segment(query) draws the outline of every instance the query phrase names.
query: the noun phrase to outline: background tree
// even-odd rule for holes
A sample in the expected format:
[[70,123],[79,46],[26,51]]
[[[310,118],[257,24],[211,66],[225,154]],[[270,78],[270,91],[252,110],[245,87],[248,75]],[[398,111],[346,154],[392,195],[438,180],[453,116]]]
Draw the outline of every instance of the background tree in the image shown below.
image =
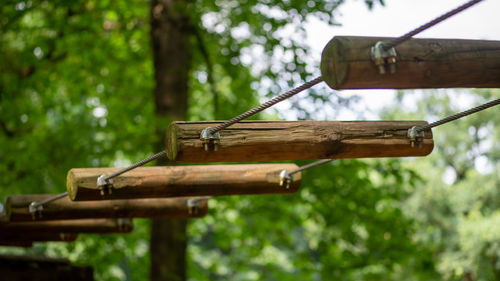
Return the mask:
[[[1,6],[0,13],[0,99],[0,148],[1,194],[4,198],[13,193],[58,193],[64,190],[65,173],[72,167],[123,166],[156,152],[163,140],[162,133],[171,119],[185,119],[193,120],[227,119],[256,105],[262,96],[277,94],[320,73],[309,60],[303,24],[312,15],[335,25],[334,9],[343,2],[290,1],[196,1],[186,3],[182,1],[137,1],[96,1],[80,2],[62,1],[12,1]],[[419,220],[408,219],[403,212],[405,200],[419,181],[417,174],[396,160],[372,161],[343,160],[307,171],[300,192],[293,195],[227,197],[210,200],[211,211],[205,218],[188,223],[187,276],[194,280],[337,279],[347,280],[412,279],[439,278],[434,268],[435,260],[424,240],[413,240]],[[133,234],[118,236],[83,235],[73,244],[39,244],[26,252],[68,257],[73,261],[94,266],[98,280],[147,280],[149,265],[159,270],[150,276],[184,277],[182,262],[184,222],[154,222],[152,240],[160,254],[149,260],[149,220],[137,220],[138,224]],[[292,100],[298,118],[309,118],[312,114],[310,105],[339,107],[347,104],[322,86]],[[172,241],[159,242],[167,224],[177,224],[180,236],[172,237],[181,258],[162,258],[160,244]],[[156,267],[157,258],[179,262],[170,266]],[[269,112],[256,118],[277,118],[277,113]]]
[[[408,168],[420,171],[424,180],[414,186],[410,196],[406,201],[405,213],[416,221],[418,227],[413,235],[415,240],[428,246],[432,250],[438,272],[443,280],[496,280],[500,278],[499,248],[500,234],[500,195],[499,137],[498,125],[499,121],[498,109],[492,108],[433,129],[435,148],[432,154],[424,159],[406,161],[402,164]],[[397,105],[386,110],[385,118],[423,118],[427,120],[436,120],[500,97],[500,90],[485,90],[463,91],[449,90],[445,91],[404,92],[399,94]],[[418,105],[411,111],[409,101]]]

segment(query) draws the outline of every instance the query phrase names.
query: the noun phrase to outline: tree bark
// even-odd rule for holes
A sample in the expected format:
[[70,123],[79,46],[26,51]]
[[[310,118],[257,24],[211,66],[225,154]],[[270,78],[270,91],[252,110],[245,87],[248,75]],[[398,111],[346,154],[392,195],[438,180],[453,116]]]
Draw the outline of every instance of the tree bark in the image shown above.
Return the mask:
[[121,200],[108,200],[77,202],[71,200],[67,197],[45,204],[42,211],[37,212],[35,217],[28,209],[31,202],[44,200],[54,195],[48,194],[34,194],[32,195],[11,195],[7,198],[6,207],[7,219],[11,222],[34,221],[42,221],[93,218],[134,218],[138,217],[147,218],[180,218],[203,217],[208,211],[208,204],[207,200],[199,197],[195,199],[199,201],[199,206],[193,207],[188,206],[189,197],[165,198],[143,199]]
[[[154,91],[155,109],[158,121],[157,130],[160,142],[156,145],[160,149],[164,149],[163,140],[165,133],[165,129],[160,121],[185,120],[187,116],[188,94],[188,76],[190,67],[191,51],[189,40],[190,36],[189,19],[187,11],[188,1],[178,0],[151,0],[151,32],[155,73],[155,87]],[[151,261],[150,279],[154,281],[159,280],[186,280],[186,252],[187,242],[186,227],[187,221],[183,219],[154,219],[152,223],[150,247]]]
[[201,132],[204,128],[218,126],[221,121],[207,121],[185,122],[180,121],[171,123],[167,140],[167,154],[170,160],[183,163],[265,161],[321,159],[392,157],[423,156],[427,155],[433,150],[433,138],[431,130],[426,130],[422,142],[413,148],[407,135],[408,129],[414,126],[422,126],[428,123],[424,121],[243,121],[233,125],[220,132],[221,137],[218,146],[218,151],[204,150],[203,143],[199,138]]
[[370,49],[378,41],[387,42],[394,38],[374,37],[336,36],[327,44],[322,53],[321,70],[323,79],[332,89],[408,89],[431,88],[500,88],[500,41],[448,39],[411,39],[395,47],[397,55],[394,74],[387,70],[385,75],[381,75],[377,67],[372,60]]
[[109,174],[117,168],[73,168],[68,173],[68,191],[70,199],[76,201],[98,200],[109,201],[113,203],[119,199],[132,199],[136,201],[140,198],[147,198],[209,196],[255,194],[286,193],[296,192],[300,186],[300,173],[296,174],[289,188],[285,189],[279,185],[281,171],[286,170],[290,171],[299,168],[294,164],[283,163],[285,164],[249,164],[227,165],[200,165],[186,166],[140,167],[114,179],[113,185],[105,192],[96,185],[96,179],[99,175]]

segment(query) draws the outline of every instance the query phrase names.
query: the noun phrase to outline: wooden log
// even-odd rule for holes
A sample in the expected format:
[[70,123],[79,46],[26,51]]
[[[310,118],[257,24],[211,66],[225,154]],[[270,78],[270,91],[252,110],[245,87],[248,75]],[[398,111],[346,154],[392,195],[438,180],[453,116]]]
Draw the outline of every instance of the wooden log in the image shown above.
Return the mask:
[[371,37],[335,36],[325,47],[322,54],[321,66],[322,78],[332,89],[403,89],[436,88],[500,88],[500,41],[444,39],[411,39],[395,47],[397,54],[396,70],[394,74],[388,73],[381,75],[371,58],[370,48],[380,41],[387,42],[394,38]]
[[431,130],[425,131],[425,137],[421,147],[411,147],[410,140],[407,136],[408,129],[414,126],[421,126],[428,123],[421,121],[244,121],[233,125],[220,132],[221,137],[218,151],[205,151],[200,136],[201,131],[207,127],[214,127],[222,122],[215,121],[203,122],[186,122],[178,121],[170,124],[167,136],[166,152],[169,158],[178,162],[221,162],[244,161],[296,160],[334,158],[400,157],[409,156],[425,156],[434,149]]
[[19,222],[9,222],[0,224],[0,232],[3,234],[36,233],[40,232],[45,233],[127,233],[133,231],[133,224],[132,220],[127,218],[128,219],[83,219],[63,220]]
[[33,242],[31,241],[0,241],[0,246],[15,247],[31,248],[33,246]]
[[0,275],[2,280],[15,281],[23,281],[27,280],[46,281],[64,280],[79,281],[94,281],[92,267],[84,266],[76,266],[71,264],[68,259],[52,258],[37,255],[35,256],[21,255],[0,255]]
[[19,222],[37,220],[61,220],[74,219],[97,218],[132,218],[136,217],[153,218],[177,218],[200,217],[204,216],[208,211],[208,204],[206,199],[197,199],[200,205],[194,209],[190,208],[187,203],[189,198],[170,198],[148,199],[124,200],[105,200],[99,201],[77,202],[72,201],[67,197],[45,204],[42,211],[35,216],[29,212],[28,207],[31,202],[36,201],[38,202],[53,196],[52,194],[39,194],[35,195],[12,195],[7,198],[6,207],[7,217],[10,222]]
[[14,233],[6,232],[0,232],[0,241],[5,242],[44,242],[55,241],[72,242],[76,240],[78,234],[74,233],[56,233],[34,232]]
[[251,165],[215,165],[144,167],[137,168],[114,178],[113,188],[108,192],[101,193],[101,189],[97,188],[96,181],[97,177],[103,174],[109,174],[119,169],[113,168],[96,168],[72,169],[68,172],[67,181],[67,188],[70,198],[75,201],[90,200],[163,197],[195,196],[239,195],[244,194],[289,193],[297,191],[300,185],[300,175],[295,175],[290,188],[285,188],[279,185],[280,178],[279,173],[283,170],[290,170],[298,168],[295,164],[255,164]]

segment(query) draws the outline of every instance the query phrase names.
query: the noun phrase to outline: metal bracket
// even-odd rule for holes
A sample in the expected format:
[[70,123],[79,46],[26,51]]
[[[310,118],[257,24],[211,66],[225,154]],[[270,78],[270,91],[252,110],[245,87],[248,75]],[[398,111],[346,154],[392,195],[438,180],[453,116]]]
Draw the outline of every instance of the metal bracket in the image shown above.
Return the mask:
[[218,151],[218,146],[220,142],[220,133],[218,132],[212,133],[211,131],[212,127],[208,127],[204,129],[203,130],[200,135],[200,140],[204,141],[203,142],[204,150],[207,151],[209,150],[209,146],[213,143],[213,149],[214,151]]
[[121,232],[126,232],[130,230],[130,225],[131,227],[132,222],[130,218],[117,218],[118,231],[119,230]]
[[110,195],[112,194],[113,184],[114,183],[112,179],[106,179],[106,175],[102,174],[104,175],[100,175],[97,179],[97,185],[100,190],[100,192],[101,196]]
[[424,131],[420,131],[419,133],[417,126],[413,126],[408,130],[407,135],[410,139],[411,148],[412,147],[416,146],[414,145],[417,144],[420,149],[422,146],[423,141],[424,137]]
[[40,218],[42,217],[43,205],[36,204],[38,203],[34,201],[32,202],[31,202],[28,208],[29,212],[32,214],[32,218],[34,221],[37,217]]
[[289,174],[286,170],[282,170],[280,173],[280,186],[286,185],[286,189],[288,189],[290,188],[290,184],[293,180],[293,176]]
[[197,215],[199,211],[199,207],[201,206],[201,200],[197,198],[191,198],[187,200],[188,213],[190,214]]
[[386,74],[386,66],[389,66],[389,70],[391,74],[396,73],[396,62],[397,54],[394,46],[387,50],[384,49],[384,42],[380,41],[375,44],[375,45],[371,47],[371,58],[372,60],[378,68],[380,74]]

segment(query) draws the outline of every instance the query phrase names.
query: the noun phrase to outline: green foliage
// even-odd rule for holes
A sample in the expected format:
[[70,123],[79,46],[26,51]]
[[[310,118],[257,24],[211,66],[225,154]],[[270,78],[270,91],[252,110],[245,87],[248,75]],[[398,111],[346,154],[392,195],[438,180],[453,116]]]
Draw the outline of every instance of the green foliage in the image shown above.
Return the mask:
[[[0,148],[1,197],[16,193],[55,193],[64,191],[65,173],[72,167],[123,166],[152,153],[151,148],[157,142],[154,131],[156,127],[152,99],[153,74],[148,25],[149,8],[148,1],[66,1],[8,2],[0,8]],[[211,211],[205,218],[190,223],[189,275],[192,280],[232,279],[237,280],[330,280],[428,279],[435,277],[433,253],[414,238],[419,218],[408,219],[404,214],[406,206],[402,203],[420,181],[416,173],[394,160],[376,161],[344,160],[305,172],[303,186],[298,194],[217,198],[210,201]],[[311,15],[336,24],[334,10],[342,1],[200,1],[191,2],[190,11],[194,33],[192,40],[193,59],[190,86],[190,120],[229,118],[258,104],[260,98],[271,93],[276,94],[316,74],[318,70],[307,66],[308,48],[304,42],[305,32],[302,25]],[[137,219],[135,231],[127,235],[82,235],[75,244],[41,243],[24,252],[71,258],[73,262],[93,265],[98,280],[147,280],[149,266],[148,255],[149,221]],[[301,118],[308,118],[312,112],[305,104],[320,106],[347,102],[318,91],[310,91],[310,102],[292,102]],[[479,226],[471,225],[461,231],[469,236]],[[487,238],[494,242],[496,232],[492,231]],[[374,1],[364,1],[372,6]]]
[[[500,166],[498,162],[500,136],[498,132],[499,116],[495,107],[433,129],[435,148],[431,155],[423,159],[408,161],[403,165],[421,172],[423,181],[415,186],[415,190],[407,200],[405,212],[414,219],[419,227],[413,238],[428,246],[434,253],[437,268],[443,280],[498,280],[500,276],[500,243],[500,217],[499,206]],[[472,91],[424,91],[418,96],[409,92],[401,93],[399,97],[400,103],[397,110],[388,109],[385,118],[395,118],[412,119],[425,117],[424,120],[436,120],[500,97],[500,90],[476,90]],[[417,107],[409,111],[406,101],[411,100],[417,101]]]

